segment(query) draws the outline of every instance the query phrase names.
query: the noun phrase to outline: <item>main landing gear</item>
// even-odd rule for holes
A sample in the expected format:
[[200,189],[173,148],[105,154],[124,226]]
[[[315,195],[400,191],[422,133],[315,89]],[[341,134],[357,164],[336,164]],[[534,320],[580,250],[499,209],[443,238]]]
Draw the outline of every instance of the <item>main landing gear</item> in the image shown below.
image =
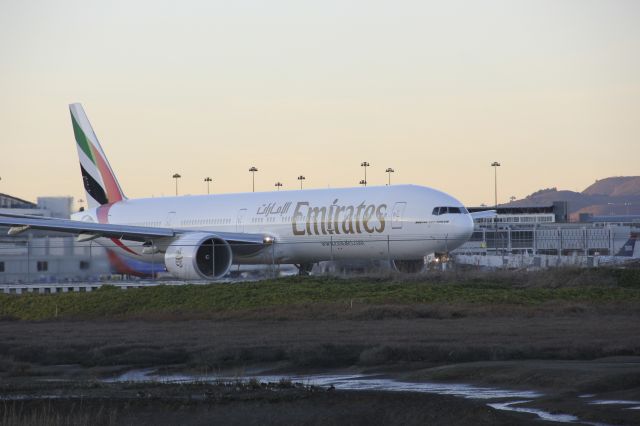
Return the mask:
[[424,259],[417,259],[413,260],[393,260],[393,267],[396,271],[407,274],[415,274],[423,272],[425,270],[425,266]]
[[301,276],[308,276],[310,273],[312,269],[314,264],[312,263],[302,263],[300,264],[295,264],[295,265],[298,269],[298,275]]

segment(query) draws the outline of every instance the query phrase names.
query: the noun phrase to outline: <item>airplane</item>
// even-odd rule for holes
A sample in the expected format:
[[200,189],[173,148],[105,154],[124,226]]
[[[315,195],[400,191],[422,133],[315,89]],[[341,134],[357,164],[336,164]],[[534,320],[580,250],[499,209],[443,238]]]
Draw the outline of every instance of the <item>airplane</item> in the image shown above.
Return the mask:
[[469,240],[474,228],[472,216],[457,199],[441,191],[418,185],[401,185],[204,195],[194,195],[131,199],[126,197],[80,103],[69,105],[88,208],[72,215],[71,219],[41,218],[12,214],[1,214],[0,226],[9,226],[9,235],[16,235],[29,229],[56,231],[75,234],[78,241],[95,241],[106,248],[109,259],[117,272],[141,276],[152,276],[163,271],[180,280],[217,280],[228,274],[233,265],[262,265],[295,264],[302,275],[308,273],[315,262],[330,260],[366,259],[389,260],[396,269],[406,272],[419,270],[425,255],[433,253],[447,253]]

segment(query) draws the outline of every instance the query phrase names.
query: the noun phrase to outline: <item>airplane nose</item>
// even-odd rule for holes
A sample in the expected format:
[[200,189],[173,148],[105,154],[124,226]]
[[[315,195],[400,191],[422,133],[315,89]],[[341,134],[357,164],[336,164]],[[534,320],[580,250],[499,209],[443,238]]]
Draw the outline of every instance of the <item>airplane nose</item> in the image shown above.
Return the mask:
[[474,223],[472,218],[470,214],[460,215],[457,221],[455,242],[453,244],[456,248],[461,246],[469,240],[472,235],[474,231]]
[[465,242],[471,237],[475,229],[475,225],[472,217],[470,214],[466,214],[464,220],[465,218],[466,223],[464,228],[466,237]]

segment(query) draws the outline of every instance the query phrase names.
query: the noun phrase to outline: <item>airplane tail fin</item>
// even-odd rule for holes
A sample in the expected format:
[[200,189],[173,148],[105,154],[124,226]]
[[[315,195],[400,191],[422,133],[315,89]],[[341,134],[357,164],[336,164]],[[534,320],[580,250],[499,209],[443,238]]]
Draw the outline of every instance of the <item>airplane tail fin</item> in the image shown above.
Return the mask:
[[87,203],[90,208],[95,208],[101,205],[118,202],[126,198],[114,174],[85,113],[80,102],[69,105],[80,164]]
[[640,236],[640,234],[631,232],[630,237],[617,253],[614,255],[618,256],[629,257],[634,257],[634,251],[637,241]]

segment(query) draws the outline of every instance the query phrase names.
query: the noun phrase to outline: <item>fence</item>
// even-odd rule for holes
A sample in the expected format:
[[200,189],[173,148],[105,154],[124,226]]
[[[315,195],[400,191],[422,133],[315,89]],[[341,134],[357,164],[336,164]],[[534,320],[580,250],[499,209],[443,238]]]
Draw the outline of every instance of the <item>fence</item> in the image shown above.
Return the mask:
[[[312,263],[321,260],[335,263],[334,267],[324,267],[320,270],[364,270],[368,268],[388,268],[396,259],[415,259],[415,253],[453,253],[461,263],[480,264],[478,256],[506,256],[507,260],[493,262],[506,266],[512,263],[511,259],[535,256],[545,259],[551,256],[612,256],[624,251],[633,235],[628,228],[556,228],[546,227],[529,229],[477,229],[470,240],[463,244],[461,238],[448,236],[432,237],[406,235],[401,238],[387,236],[379,237],[354,237],[332,236],[309,238],[276,240],[270,244],[228,243],[221,240],[204,245],[173,243],[171,259],[184,265],[174,264],[172,273],[192,261],[211,262],[211,274],[230,272],[234,274],[247,273],[274,275],[284,270],[293,273],[297,270],[278,265]],[[168,264],[168,247],[152,241],[146,243],[109,240],[78,242],[72,237],[8,238],[0,240],[0,283],[49,283],[98,282],[115,279],[114,273],[162,278]],[[551,266],[559,262],[545,260],[544,265]],[[211,250],[210,258],[198,260],[198,256],[207,257],[207,250]],[[228,252],[228,256],[220,255],[220,250]],[[632,246],[628,256],[635,256]],[[228,268],[226,263],[234,263],[234,267]],[[437,260],[433,256],[424,261]],[[592,262],[593,267],[602,262]],[[488,266],[498,266],[491,263],[487,261]]]

